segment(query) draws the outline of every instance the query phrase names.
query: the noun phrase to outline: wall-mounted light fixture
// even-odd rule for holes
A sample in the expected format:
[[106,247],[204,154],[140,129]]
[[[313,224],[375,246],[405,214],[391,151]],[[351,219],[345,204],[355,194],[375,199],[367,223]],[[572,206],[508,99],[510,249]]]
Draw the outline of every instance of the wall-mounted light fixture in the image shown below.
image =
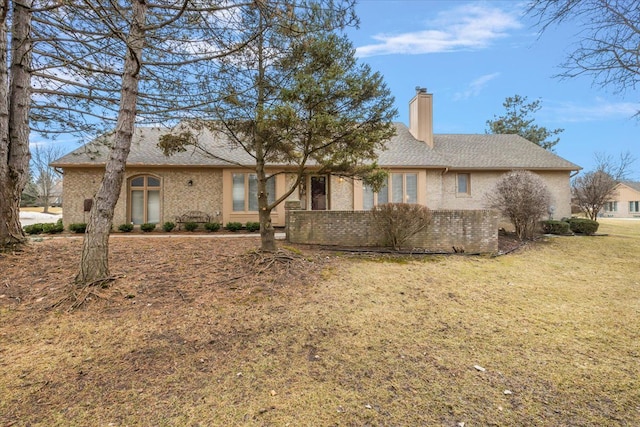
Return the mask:
[[189,186],[193,186],[193,180],[188,180],[187,185]]
[[340,176],[338,180],[341,184],[342,183],[344,182],[344,177]]

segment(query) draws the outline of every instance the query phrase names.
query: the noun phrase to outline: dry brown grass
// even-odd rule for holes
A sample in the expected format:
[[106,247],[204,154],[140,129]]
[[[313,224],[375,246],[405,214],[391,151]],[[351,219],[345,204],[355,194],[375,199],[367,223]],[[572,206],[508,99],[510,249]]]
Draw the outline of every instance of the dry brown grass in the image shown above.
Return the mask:
[[[21,207],[20,209],[21,211],[28,212],[43,213],[44,209],[43,207]],[[61,207],[57,207],[51,206],[53,207],[49,207],[48,212],[52,214],[62,214],[62,209]]]
[[[349,257],[303,250],[306,278],[281,274],[275,284],[267,277],[244,276],[252,280],[226,280],[246,273],[248,250],[256,241],[211,239],[112,239],[112,253],[122,277],[105,297],[73,313],[44,309],[49,301],[58,297],[69,274],[59,263],[78,254],[79,240],[59,239],[35,243],[24,255],[42,261],[30,264],[28,275],[15,273],[26,268],[20,255],[0,257],[0,323],[0,425],[202,425],[352,426],[375,425],[476,426],[587,426],[640,425],[640,280],[637,260],[640,253],[640,222],[606,220],[599,231],[609,236],[551,238],[500,258],[442,256],[419,259]],[[155,255],[159,246],[172,248],[172,257]],[[124,268],[123,262],[135,259],[135,268]]]

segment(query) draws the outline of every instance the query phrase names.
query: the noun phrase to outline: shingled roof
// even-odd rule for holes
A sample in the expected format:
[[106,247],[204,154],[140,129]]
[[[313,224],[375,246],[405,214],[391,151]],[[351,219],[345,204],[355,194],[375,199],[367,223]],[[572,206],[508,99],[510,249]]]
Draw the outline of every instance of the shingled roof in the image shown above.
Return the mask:
[[624,181],[620,183],[623,184],[629,187],[638,192],[640,192],[640,182],[632,181]]
[[[529,169],[579,170],[580,167],[532,143],[517,135],[461,134],[434,135],[434,148],[430,148],[427,144],[414,138],[405,124],[395,122],[396,134],[386,145],[386,149],[379,153],[378,164],[383,167],[399,167],[509,170],[522,168]],[[169,132],[167,128],[149,127],[136,128],[127,162],[127,167],[144,166],[199,166],[222,167],[234,165],[254,165],[254,159],[243,150],[232,146],[225,135],[204,130],[198,136],[199,144],[217,157],[208,156],[201,151],[192,148],[170,156],[165,156],[157,145],[160,136]],[[53,162],[52,166],[63,168],[68,167],[104,166],[108,157],[110,137],[96,139]]]
[[435,134],[434,139],[434,148],[447,159],[450,168],[461,169],[493,169],[504,170],[519,169],[542,170],[548,169],[559,170],[580,170],[581,167],[566,160],[516,134]]

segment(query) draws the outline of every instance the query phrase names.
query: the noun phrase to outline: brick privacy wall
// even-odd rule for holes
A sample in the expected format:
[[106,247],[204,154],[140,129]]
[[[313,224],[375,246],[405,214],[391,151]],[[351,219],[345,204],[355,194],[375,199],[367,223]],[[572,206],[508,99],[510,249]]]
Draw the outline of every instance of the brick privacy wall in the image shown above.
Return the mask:
[[[498,251],[498,215],[495,211],[485,210],[432,210],[432,220],[428,228],[414,236],[404,245],[408,248],[418,248],[433,252],[455,252],[454,247],[467,253],[493,253]],[[293,243],[354,247],[364,247],[381,246],[381,233],[373,225],[371,211],[295,211],[288,211],[287,222],[287,239]]]

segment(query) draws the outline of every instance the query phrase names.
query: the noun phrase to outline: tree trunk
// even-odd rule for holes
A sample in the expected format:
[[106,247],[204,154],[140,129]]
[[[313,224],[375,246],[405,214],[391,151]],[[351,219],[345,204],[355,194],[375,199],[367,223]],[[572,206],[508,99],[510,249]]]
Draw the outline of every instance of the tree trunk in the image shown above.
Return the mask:
[[277,249],[275,238],[275,230],[272,224],[271,217],[271,210],[267,209],[263,210],[261,209],[259,213],[260,226],[261,242],[261,252],[275,252]]
[[256,144],[258,148],[256,151],[258,155],[256,157],[257,161],[256,170],[258,185],[257,193],[259,216],[261,240],[261,251],[266,252],[275,252],[277,249],[275,239],[275,230],[272,224],[271,215],[272,208],[269,205],[266,187],[267,178],[264,167],[264,162],[261,147],[262,149],[262,144]]
[[255,148],[256,170],[258,185],[258,205],[260,226],[261,244],[261,252],[275,252],[277,249],[275,239],[275,231],[272,224],[271,215],[271,211],[272,207],[269,207],[268,196],[266,189],[265,156],[263,135],[265,98],[265,87],[267,84],[265,77],[266,62],[263,56],[264,52],[264,41],[262,31],[263,26],[262,15],[260,18],[260,30],[258,38],[259,47],[258,51],[257,108],[255,121],[256,125]]
[[27,182],[30,156],[29,147],[29,118],[31,89],[31,40],[30,36],[32,12],[31,13],[32,0],[13,1],[13,12],[11,38],[11,69],[7,69],[7,59],[8,43],[7,26],[8,2],[4,3],[4,7],[0,7],[2,21],[0,28],[0,103],[0,248],[6,248],[24,243],[26,239],[19,218],[21,194]]
[[127,40],[128,52],[125,58],[120,104],[114,142],[101,184],[94,198],[94,202],[84,240],[79,274],[76,277],[76,284],[90,284],[99,283],[109,279],[110,275],[108,263],[108,248],[109,234],[111,230],[114,210],[119,197],[124,178],[126,161],[129,154],[134,131],[140,69],[142,62],[142,53],[144,44],[146,15],[148,7],[145,0],[134,0],[133,5],[133,20]]

